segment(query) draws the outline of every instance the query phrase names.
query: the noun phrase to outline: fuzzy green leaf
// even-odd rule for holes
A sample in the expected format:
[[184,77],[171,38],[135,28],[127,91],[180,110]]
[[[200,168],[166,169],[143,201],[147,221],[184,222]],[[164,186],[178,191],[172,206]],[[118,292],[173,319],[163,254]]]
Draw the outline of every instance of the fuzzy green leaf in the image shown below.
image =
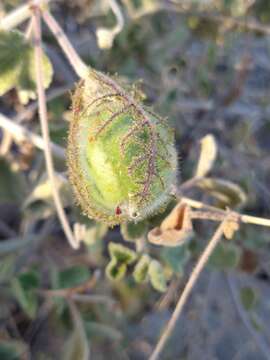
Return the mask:
[[57,281],[56,281],[58,288],[69,288],[77,286],[89,280],[90,276],[90,272],[88,268],[85,266],[80,265],[82,266],[76,265],[78,266],[73,266],[59,272]]
[[136,252],[120,244],[118,244],[111,242],[109,245],[109,251],[111,258],[116,260],[118,263],[125,264],[130,264],[136,260],[137,256]]
[[111,280],[121,280],[125,275],[127,267],[125,263],[118,263],[116,259],[114,257],[109,263],[106,268],[106,273],[107,277]]
[[144,254],[139,260],[137,263],[133,272],[133,276],[136,282],[138,283],[142,283],[146,281],[149,267],[151,260],[151,258],[146,254]]
[[137,239],[143,236],[146,232],[148,227],[146,222],[144,221],[142,221],[137,223],[131,222],[126,222],[122,224],[121,225],[121,233],[124,239],[128,241],[132,241]]
[[152,285],[154,288],[155,289],[161,292],[165,292],[167,288],[166,282],[166,278],[164,272],[163,266],[156,260],[152,260],[149,266],[148,274],[150,278],[150,281]]
[[[35,99],[36,97],[35,62],[34,55],[34,48],[25,38],[23,34],[16,30],[8,32],[2,30],[0,33],[0,96],[15,87],[17,89],[19,97],[22,103],[25,104],[31,99]],[[52,80],[53,70],[50,60],[44,53],[42,59],[42,68],[43,82],[46,89],[49,86]]]
[[166,248],[162,251],[162,255],[164,259],[173,270],[175,273],[182,274],[185,265],[188,261],[190,258],[190,252],[187,246],[183,245],[182,247],[170,248]]

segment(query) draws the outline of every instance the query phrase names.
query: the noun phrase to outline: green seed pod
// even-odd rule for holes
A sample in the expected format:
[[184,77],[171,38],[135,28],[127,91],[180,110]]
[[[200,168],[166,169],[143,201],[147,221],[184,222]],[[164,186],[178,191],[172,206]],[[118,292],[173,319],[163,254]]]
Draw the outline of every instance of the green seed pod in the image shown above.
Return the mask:
[[85,214],[92,218],[102,221],[110,225],[118,224],[127,221],[139,221],[158,211],[167,204],[171,197],[172,186],[176,184],[177,157],[174,145],[174,137],[173,132],[163,120],[141,105],[125,90],[112,79],[101,73],[90,69],[88,77],[79,83],[73,96],[72,111],[73,115],[70,126],[67,149],[69,176],[75,192],[76,197]]

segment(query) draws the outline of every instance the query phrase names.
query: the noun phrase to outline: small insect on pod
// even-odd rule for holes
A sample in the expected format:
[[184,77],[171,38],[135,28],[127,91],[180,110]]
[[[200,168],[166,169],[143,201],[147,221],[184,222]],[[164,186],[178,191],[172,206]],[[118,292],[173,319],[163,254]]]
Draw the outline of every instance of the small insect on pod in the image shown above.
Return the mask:
[[105,75],[89,69],[89,76],[79,83],[73,96],[72,109],[72,118],[69,132],[67,152],[69,175],[77,200],[85,214],[92,218],[112,225],[121,223],[125,221],[139,221],[159,211],[167,204],[171,197],[172,187],[176,184],[177,158],[174,142],[174,135],[172,130],[165,121],[143,106],[120,85]]

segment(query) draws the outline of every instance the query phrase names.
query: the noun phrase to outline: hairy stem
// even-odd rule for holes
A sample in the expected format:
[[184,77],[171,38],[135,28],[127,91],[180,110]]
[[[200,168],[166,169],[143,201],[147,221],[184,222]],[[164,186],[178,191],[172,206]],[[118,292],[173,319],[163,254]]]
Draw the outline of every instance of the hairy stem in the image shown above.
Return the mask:
[[49,179],[51,183],[53,197],[58,216],[62,226],[64,232],[71,246],[76,250],[79,246],[74,237],[67,218],[65,214],[61,200],[58,191],[55,180],[54,172],[54,168],[50,146],[49,129],[48,130],[47,113],[46,100],[44,87],[43,83],[42,68],[42,57],[41,38],[41,34],[40,13],[38,8],[33,10],[34,21],[35,47],[35,63],[36,77],[38,98],[39,108],[39,114],[41,126],[42,134],[44,141],[44,152],[47,170]]
[[232,213],[228,211],[225,217],[217,229],[198,261],[190,276],[188,281],[179,299],[175,309],[158,342],[149,360],[156,360],[158,359],[175,327],[177,321],[183,310],[183,308],[192,290],[198,279],[200,274],[207,263],[210,256],[213,252],[222,237],[224,228],[225,225]]
[[83,78],[87,76],[89,72],[88,66],[83,62],[71,43],[56,20],[48,11],[44,11],[42,14],[44,20],[56,39],[66,56],[77,75],[81,78]]

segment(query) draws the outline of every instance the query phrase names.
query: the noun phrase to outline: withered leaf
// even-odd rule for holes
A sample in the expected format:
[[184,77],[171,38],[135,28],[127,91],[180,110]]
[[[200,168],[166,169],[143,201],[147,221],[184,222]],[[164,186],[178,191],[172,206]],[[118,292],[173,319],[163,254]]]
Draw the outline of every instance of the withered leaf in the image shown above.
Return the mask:
[[228,206],[232,208],[242,205],[248,200],[246,194],[240,186],[230,181],[220,178],[214,178],[208,177],[199,180],[196,184],[197,186],[214,197],[219,201],[219,205],[223,207]]
[[217,145],[214,136],[211,134],[209,134],[204,137],[200,140],[201,146],[201,151],[199,159],[195,176],[198,177],[203,177],[207,175],[207,174],[211,169],[213,165],[217,155]]
[[236,220],[229,220],[224,224],[223,231],[224,235],[228,240],[232,239],[236,231],[238,231],[240,227],[239,222]]
[[160,226],[153,229],[148,233],[148,238],[149,242],[158,245],[173,247],[180,246],[187,242],[193,234],[193,227],[191,219],[191,209],[187,204],[180,202],[162,222]]

